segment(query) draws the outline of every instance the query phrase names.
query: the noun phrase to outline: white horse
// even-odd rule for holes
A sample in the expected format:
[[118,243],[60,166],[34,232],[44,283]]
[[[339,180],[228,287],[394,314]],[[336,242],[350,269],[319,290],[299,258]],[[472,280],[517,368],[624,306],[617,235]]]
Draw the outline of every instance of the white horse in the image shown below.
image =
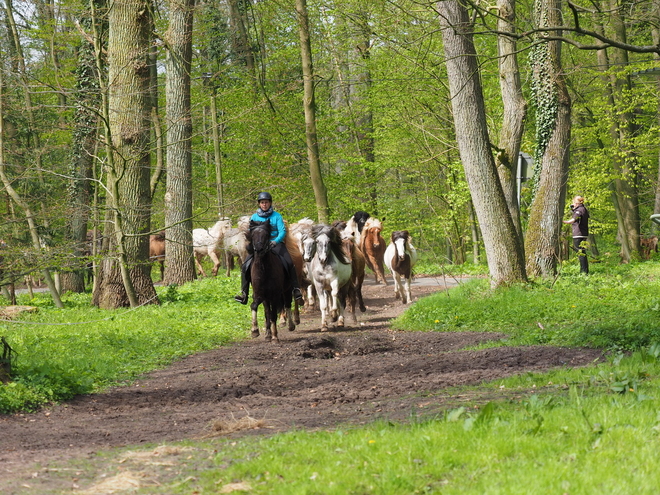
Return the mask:
[[219,257],[222,252],[222,248],[225,234],[231,227],[231,220],[227,218],[221,218],[214,226],[209,229],[198,228],[193,230],[193,249],[195,258],[195,262],[199,275],[206,276],[201,264],[201,260],[206,256],[210,257],[214,264],[212,271],[213,276],[217,275],[221,263]]
[[237,228],[230,228],[225,234],[223,240],[223,249],[225,254],[226,270],[226,276],[229,277],[231,273],[232,262],[234,257],[238,258],[239,265],[242,265],[248,257],[246,234],[249,228],[250,216],[244,216],[239,219]]
[[304,260],[309,262],[309,268],[315,288],[320,300],[321,320],[321,331],[328,331],[328,314],[336,322],[338,327],[344,327],[344,318],[343,314],[347,295],[350,288],[352,271],[351,262],[347,260],[342,248],[342,244],[339,233],[336,229],[328,225],[318,224],[312,228],[312,237],[314,241],[309,250],[305,252]]
[[[314,244],[314,240],[312,237],[312,228],[315,223],[312,219],[306,217],[291,225],[287,230],[287,235],[289,235],[294,239],[303,258],[302,276],[303,280],[302,286],[306,286],[306,307],[313,307],[315,303],[315,291],[311,276],[309,272],[309,263],[305,258],[305,251],[310,249]],[[313,255],[313,253],[309,258],[310,262]]]
[[[410,287],[412,279],[412,270],[417,260],[417,251],[413,245],[408,231],[396,231],[391,234],[391,241],[386,250],[384,256],[384,262],[393,275],[395,295],[397,299],[401,298],[404,305],[412,302],[411,292]],[[403,283],[400,281],[403,277]]]

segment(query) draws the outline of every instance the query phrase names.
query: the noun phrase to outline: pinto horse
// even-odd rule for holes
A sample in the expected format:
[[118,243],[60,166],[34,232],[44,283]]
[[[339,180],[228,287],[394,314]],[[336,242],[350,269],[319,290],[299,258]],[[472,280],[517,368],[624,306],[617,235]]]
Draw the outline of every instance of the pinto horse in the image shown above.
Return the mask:
[[382,229],[382,224],[380,220],[370,217],[366,222],[362,231],[359,247],[365,257],[366,264],[375,274],[376,282],[381,282],[385,285],[388,285],[384,274],[383,262],[386,245],[381,233]]
[[311,237],[314,242],[309,244],[304,256],[304,260],[309,263],[309,269],[319,298],[321,314],[321,331],[328,331],[328,314],[336,322],[338,327],[344,327],[344,318],[343,314],[347,296],[351,286],[352,267],[343,250],[340,235],[336,228],[323,224],[319,224],[312,227]]
[[252,328],[251,335],[254,339],[259,336],[259,328],[257,318],[257,308],[263,303],[265,318],[265,340],[279,342],[277,330],[277,319],[280,312],[286,308],[289,330],[293,331],[295,327],[291,314],[292,288],[280,257],[271,250],[271,232],[273,228],[269,221],[261,222],[251,221],[249,229],[246,235],[246,240],[252,245],[254,252],[250,270],[251,281],[253,289],[253,301],[251,305],[252,315]]
[[[412,269],[417,260],[417,252],[413,245],[408,230],[403,231],[396,231],[391,234],[391,241],[385,252],[384,260],[388,268],[392,273],[394,281],[394,285],[395,295],[397,299],[401,298],[404,305],[412,301],[410,286],[412,279]],[[403,277],[403,285],[399,278]]]

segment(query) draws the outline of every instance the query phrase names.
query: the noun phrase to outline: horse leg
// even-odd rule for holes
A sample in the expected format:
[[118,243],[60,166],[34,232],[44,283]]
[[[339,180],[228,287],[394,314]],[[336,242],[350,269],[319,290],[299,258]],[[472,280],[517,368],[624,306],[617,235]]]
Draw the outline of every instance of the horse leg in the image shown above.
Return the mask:
[[274,308],[274,306],[271,310],[271,328],[272,338],[275,343],[279,343],[277,323],[277,314]]
[[393,271],[392,276],[393,276],[394,286],[395,298],[400,300],[401,296],[401,288],[400,275],[395,271]]
[[225,256],[226,272],[226,276],[230,278],[231,272],[231,267],[233,259],[233,255],[228,251],[225,251],[224,256]]
[[383,262],[382,260],[378,260],[376,266],[377,270],[376,271],[377,277],[381,280],[383,284],[387,286],[388,284],[384,274],[384,269]]
[[159,261],[160,267],[161,281],[165,280],[164,279],[164,272],[165,268],[164,265],[164,261]]
[[204,271],[199,258],[198,259],[197,253],[194,258],[196,267],[197,267],[198,275],[205,277],[206,277],[206,273]]
[[403,303],[408,304],[412,302],[411,291],[410,287],[411,283],[411,277],[405,277],[403,283],[404,299]]
[[[292,317],[292,312],[290,308],[286,308],[285,310],[287,314],[288,324],[288,330],[290,331],[294,331],[296,327],[295,319],[293,318]],[[295,317],[298,321],[297,320],[298,325],[300,322],[299,318],[299,314]],[[295,304],[295,312],[298,312],[298,306],[299,305]]]
[[[273,333],[272,326],[277,324],[277,314],[273,314],[273,309],[268,301],[264,301],[264,314],[266,317],[266,323],[264,327],[266,332],[264,339],[267,343],[274,339],[273,338]],[[275,330],[276,335],[278,330]]]
[[[300,314],[298,302],[294,300],[293,321],[295,323],[294,328],[295,330],[295,325],[299,325],[300,323]],[[290,319],[291,315],[289,315]]]
[[257,312],[258,304],[255,300],[251,305],[252,315],[252,323],[251,336],[252,338],[256,338],[260,336],[257,316]]
[[328,331],[328,325],[327,321],[329,301],[329,295],[327,291],[323,289],[319,291],[317,287],[317,293],[319,301],[320,308],[321,314],[321,331]]
[[356,288],[357,295],[359,306],[359,308],[362,313],[366,312],[366,307],[363,300],[362,289],[362,285],[363,281],[359,281],[359,283]]
[[216,253],[212,252],[208,254],[212,260],[214,264],[213,266],[212,273],[213,276],[217,276],[218,271],[220,267],[221,263]]

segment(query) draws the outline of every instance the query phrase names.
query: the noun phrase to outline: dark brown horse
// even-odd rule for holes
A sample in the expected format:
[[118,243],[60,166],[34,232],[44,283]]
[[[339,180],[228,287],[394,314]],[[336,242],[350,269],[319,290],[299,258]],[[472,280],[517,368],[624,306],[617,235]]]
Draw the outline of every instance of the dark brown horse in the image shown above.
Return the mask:
[[252,245],[253,257],[250,269],[251,282],[253,287],[252,294],[253,301],[251,305],[252,315],[252,338],[259,337],[259,328],[257,318],[257,308],[263,303],[265,318],[265,340],[279,342],[277,331],[277,319],[279,314],[283,309],[287,309],[287,318],[290,330],[295,330],[295,325],[291,316],[292,288],[286,273],[285,268],[279,256],[271,251],[271,232],[273,228],[269,221],[261,222],[251,221],[246,237],[248,243]]

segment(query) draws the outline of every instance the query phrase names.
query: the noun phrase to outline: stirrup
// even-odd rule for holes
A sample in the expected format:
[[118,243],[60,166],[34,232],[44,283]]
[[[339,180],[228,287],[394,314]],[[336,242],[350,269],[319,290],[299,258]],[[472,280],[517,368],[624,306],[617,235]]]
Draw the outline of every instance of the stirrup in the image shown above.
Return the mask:
[[242,293],[235,296],[234,295],[234,300],[244,305],[247,304],[248,300],[248,295],[242,292]]
[[300,304],[301,302],[305,302],[303,300],[303,296],[301,290],[298,288],[294,288],[293,291],[293,296],[296,301]]

